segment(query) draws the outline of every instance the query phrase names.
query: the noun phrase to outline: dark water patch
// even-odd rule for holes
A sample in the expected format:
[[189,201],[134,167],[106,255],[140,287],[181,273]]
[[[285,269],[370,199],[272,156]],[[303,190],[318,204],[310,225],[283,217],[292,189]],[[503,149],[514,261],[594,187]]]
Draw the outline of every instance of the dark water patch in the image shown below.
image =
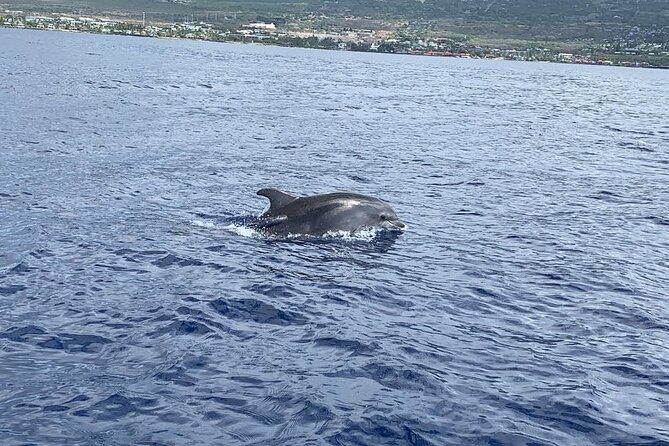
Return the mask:
[[278,426],[287,421],[283,413],[276,408],[265,404],[261,405],[248,405],[238,409],[239,412],[249,417],[253,420],[261,425],[268,426]]
[[[597,431],[604,424],[596,418],[590,415],[584,410],[576,406],[561,402],[556,402],[548,400],[543,400],[527,404],[523,404],[509,401],[505,406],[509,409],[521,413],[529,418],[538,420],[542,425],[574,432],[591,434]],[[590,407],[590,410],[597,412],[594,407]]]
[[103,400],[97,402],[87,408],[73,412],[73,416],[91,418],[97,421],[117,421],[127,416],[133,415],[152,414],[158,400],[138,397],[127,397],[121,394],[116,393]]
[[226,265],[222,265],[217,263],[212,262],[208,262],[203,265],[205,265],[209,268],[213,269],[220,272],[227,273],[231,273],[237,270],[237,268]]
[[192,387],[196,385],[196,379],[192,376],[188,375],[187,370],[183,367],[179,366],[175,366],[166,371],[161,372],[154,375],[154,378],[161,381],[169,382],[176,385],[184,387]]
[[470,288],[470,290],[477,295],[483,297],[492,299],[497,300],[500,298],[500,295],[490,290],[484,288],[478,287],[474,287]]
[[143,250],[139,251],[126,248],[113,251],[114,254],[121,256],[130,261],[141,260],[145,257],[150,256],[154,256],[158,255],[167,254],[167,251],[161,250]]
[[484,216],[483,212],[465,209],[461,209],[457,211],[452,215],[463,215],[476,216],[480,217]]
[[664,226],[669,226],[669,217],[653,216],[649,216],[647,217],[643,217],[646,219],[653,222],[653,223]]
[[586,403],[579,406],[573,404],[551,401],[546,398],[527,404],[522,404],[514,402],[508,402],[505,407],[523,414],[536,422],[547,432],[555,431],[569,434],[573,433],[579,437],[588,438],[587,442],[595,444],[635,445],[647,444],[652,445],[668,443],[661,438],[646,434],[635,434],[629,431],[628,423],[614,422],[606,419],[601,410],[591,404]]
[[235,407],[241,407],[246,405],[247,401],[242,399],[234,398],[230,398],[214,396],[207,397],[202,398],[208,401],[212,401],[216,403],[220,404],[224,406]]
[[302,325],[306,323],[307,318],[298,313],[279,309],[269,304],[259,300],[247,298],[248,299],[228,299],[220,298],[210,303],[210,304],[218,313],[232,320],[245,321],[250,321],[262,324],[268,324],[285,326],[286,325]]
[[0,286],[0,296],[7,296],[12,295],[18,293],[27,289],[28,288],[24,285],[11,285],[7,286]]
[[27,403],[21,403],[17,404],[13,407],[20,408],[39,409],[41,406],[37,404]]
[[388,416],[375,415],[364,417],[359,421],[349,421],[343,430],[329,437],[327,442],[332,445],[350,445],[371,446],[376,445],[383,446],[387,445],[428,446],[434,446],[440,443],[434,443],[428,440],[429,436],[439,433],[436,429],[425,432],[418,431],[415,426],[423,423],[398,416]]
[[622,324],[636,330],[654,330],[669,331],[669,324],[662,320],[655,318],[650,315],[645,314],[638,310],[633,310],[622,306],[618,308],[609,308],[585,306],[581,309],[585,314],[590,314],[600,319],[604,318],[610,323]]
[[348,351],[353,355],[372,356],[379,348],[377,344],[366,345],[360,342],[361,341],[341,339],[333,337],[316,338],[312,341],[314,345],[318,347],[333,348]]
[[604,128],[610,130],[617,132],[634,134],[651,136],[655,135],[653,131],[644,130],[630,129],[624,129],[617,126],[605,125]]
[[49,405],[42,408],[42,410],[46,412],[64,412],[69,410],[71,409],[67,406],[57,405]]
[[[466,181],[457,181],[455,182],[447,182],[433,183],[429,183],[430,186],[434,186],[437,187],[442,186],[446,187],[453,186],[457,186],[464,185]],[[430,177],[434,178],[442,178],[442,176],[440,175],[436,175]]]
[[141,274],[145,274],[149,272],[146,269],[126,267],[124,266],[102,264],[97,262],[94,266],[113,271],[118,272],[129,272]]
[[466,436],[461,439],[462,444],[477,444],[493,446],[518,445],[529,446],[560,446],[560,444],[555,442],[545,440],[525,433],[511,432],[499,432],[492,434],[488,434],[473,436]]
[[611,366],[604,366],[603,369],[619,375],[625,378],[635,379],[640,378],[646,380],[651,380],[651,375],[641,372],[633,367],[624,365],[613,365]]
[[71,353],[79,352],[88,353],[98,353],[102,345],[111,343],[111,340],[101,336],[94,335],[72,334],[63,333],[58,335],[52,336],[44,340],[37,343],[38,346],[49,349],[62,350]]
[[[445,364],[454,360],[453,356],[444,352],[436,352],[439,350],[438,347],[428,343],[428,349],[422,350],[413,347],[407,346],[400,347],[402,348],[400,349],[408,355],[416,357],[422,359],[428,358],[437,361],[442,364]],[[432,351],[433,349],[438,350],[436,351]]]
[[152,262],[152,264],[161,268],[167,268],[171,266],[187,267],[188,266],[200,266],[203,264],[200,260],[183,258],[170,254],[169,254],[161,258]]
[[327,373],[324,375],[339,378],[346,378],[350,379],[363,378],[371,379],[386,387],[393,389],[410,390],[436,390],[442,388],[441,384],[433,378],[416,370],[408,368],[391,366],[375,362],[357,369],[345,369]]
[[317,424],[321,426],[320,429],[325,428],[328,422],[334,418],[333,412],[326,406],[307,400],[304,402],[304,406],[296,415],[297,422],[301,424]]
[[369,184],[372,182],[369,179],[361,176],[355,175],[350,175],[347,177],[353,181],[358,183],[365,184]]
[[[173,446],[173,443],[164,443],[156,441],[150,440],[141,440],[135,443],[138,446]],[[155,433],[163,433],[166,431],[158,431]]]
[[0,338],[4,338],[16,342],[27,342],[29,341],[28,337],[31,335],[42,335],[47,333],[45,329],[35,325],[30,325],[22,327],[13,327],[0,334]]
[[286,145],[278,145],[274,146],[274,149],[279,150],[292,151],[295,149],[297,149],[301,147],[297,145],[288,144]]
[[588,197],[596,200],[609,202],[614,203],[626,203],[627,201],[624,196],[615,192],[605,190],[601,190],[594,194],[588,195]]
[[[182,315],[187,315],[197,317],[207,317],[206,313],[200,310],[192,308],[185,306],[181,306],[176,309],[177,313],[181,314]],[[190,301],[197,301],[197,299],[187,299]]]
[[256,387],[262,386],[266,383],[262,380],[257,378],[245,376],[231,376],[230,379],[244,384],[248,384],[253,386]]
[[652,148],[638,143],[630,142],[622,142],[618,145],[626,149],[633,150],[641,152],[649,153],[653,153],[656,151]]
[[113,329],[118,330],[125,330],[130,329],[135,327],[135,324],[126,323],[106,322],[104,325]]
[[275,286],[266,284],[256,284],[247,288],[248,290],[253,292],[267,297],[271,299],[287,299],[293,297],[297,294],[295,289],[291,287],[278,285]]
[[177,320],[164,327],[149,334],[149,336],[160,336],[165,334],[182,335],[201,335],[211,333],[213,330],[201,322],[184,320]]

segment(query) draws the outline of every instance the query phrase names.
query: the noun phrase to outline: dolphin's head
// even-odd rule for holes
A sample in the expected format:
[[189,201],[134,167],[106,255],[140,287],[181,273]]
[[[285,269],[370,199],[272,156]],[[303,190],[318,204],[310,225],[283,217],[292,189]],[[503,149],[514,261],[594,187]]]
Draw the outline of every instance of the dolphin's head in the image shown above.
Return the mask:
[[382,201],[374,199],[370,200],[354,201],[353,211],[357,218],[353,219],[359,223],[359,227],[379,227],[387,230],[396,231],[405,231],[406,225],[400,221],[395,211],[389,205]]
[[378,214],[378,226],[388,230],[401,231],[406,230],[406,225],[401,221],[399,219],[395,212],[391,207],[386,205]]

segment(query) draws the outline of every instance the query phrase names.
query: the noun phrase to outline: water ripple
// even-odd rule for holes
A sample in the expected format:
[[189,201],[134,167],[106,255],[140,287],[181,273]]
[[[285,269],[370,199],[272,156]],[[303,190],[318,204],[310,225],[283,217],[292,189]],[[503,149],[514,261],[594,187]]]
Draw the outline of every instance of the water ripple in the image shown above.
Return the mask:
[[[134,445],[224,444],[273,445],[512,445],[669,445],[669,326],[668,139],[666,73],[651,70],[330,52],[245,45],[0,29],[1,88],[0,239],[0,435],[3,444]],[[269,239],[248,226],[267,204],[254,191],[271,185],[307,195],[349,189],[389,201],[410,228],[403,234],[374,233],[364,237]]]

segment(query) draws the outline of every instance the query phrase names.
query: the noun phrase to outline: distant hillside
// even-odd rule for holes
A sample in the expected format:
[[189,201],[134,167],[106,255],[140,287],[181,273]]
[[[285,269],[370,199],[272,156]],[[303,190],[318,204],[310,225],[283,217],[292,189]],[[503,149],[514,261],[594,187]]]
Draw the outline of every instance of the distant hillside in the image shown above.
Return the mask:
[[439,29],[462,34],[500,38],[535,40],[568,40],[591,39],[598,40],[634,34],[633,27],[640,27],[645,39],[665,41],[669,33],[669,0],[0,0],[0,10],[6,8],[55,11],[71,10],[83,13],[102,12],[135,16],[145,11],[154,19],[178,21],[188,17],[211,21],[232,15],[242,20],[284,17],[314,13],[337,17],[352,16],[376,19],[422,20],[431,22]]
[[142,11],[162,11],[211,10],[291,13],[300,12],[327,12],[333,14],[378,17],[440,19],[438,18],[517,21],[524,23],[559,22],[616,22],[631,25],[642,25],[669,26],[669,0],[292,0],[64,0],[0,0],[0,6],[11,7],[25,7],[30,6],[47,8],[68,7],[86,9]]
[[648,25],[669,26],[669,0],[424,0],[338,0],[311,1],[312,4],[326,10],[341,12],[346,11],[359,15],[386,15],[431,18],[464,18],[484,20],[510,20],[526,23],[549,22],[580,22],[593,21],[620,22],[632,25]]

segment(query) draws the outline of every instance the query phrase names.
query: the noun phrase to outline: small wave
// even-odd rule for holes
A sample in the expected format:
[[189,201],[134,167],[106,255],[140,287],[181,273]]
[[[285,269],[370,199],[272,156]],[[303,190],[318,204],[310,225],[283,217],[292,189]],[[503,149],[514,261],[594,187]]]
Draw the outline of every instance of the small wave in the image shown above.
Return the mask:
[[214,222],[210,221],[197,220],[193,220],[189,223],[194,226],[209,229],[215,229],[219,227]]
[[356,243],[357,242],[371,243],[385,238],[390,234],[400,233],[404,231],[394,231],[382,228],[366,228],[355,232],[345,231],[330,231],[320,236],[304,234],[295,234],[279,235],[267,233],[250,225],[255,219],[255,217],[232,217],[219,222],[211,220],[205,220],[197,219],[191,220],[190,225],[206,229],[228,231],[243,237],[252,238],[259,238],[268,240],[285,241],[339,241]]
[[234,233],[241,236],[251,238],[255,238],[262,237],[262,233],[259,232],[255,229],[248,226],[236,224],[237,223],[233,223],[222,227],[226,230]]
[[370,242],[374,240],[381,235],[387,233],[387,230],[380,228],[366,228],[359,231],[354,232],[344,231],[329,231],[321,237],[324,239],[336,239],[348,241],[359,241]]
[[190,225],[200,228],[214,230],[221,230],[231,232],[244,237],[255,238],[263,237],[263,234],[250,226],[249,227],[250,218],[238,217],[234,218],[230,218],[223,220],[225,221],[218,222],[211,220],[205,220],[197,219],[191,220]]

